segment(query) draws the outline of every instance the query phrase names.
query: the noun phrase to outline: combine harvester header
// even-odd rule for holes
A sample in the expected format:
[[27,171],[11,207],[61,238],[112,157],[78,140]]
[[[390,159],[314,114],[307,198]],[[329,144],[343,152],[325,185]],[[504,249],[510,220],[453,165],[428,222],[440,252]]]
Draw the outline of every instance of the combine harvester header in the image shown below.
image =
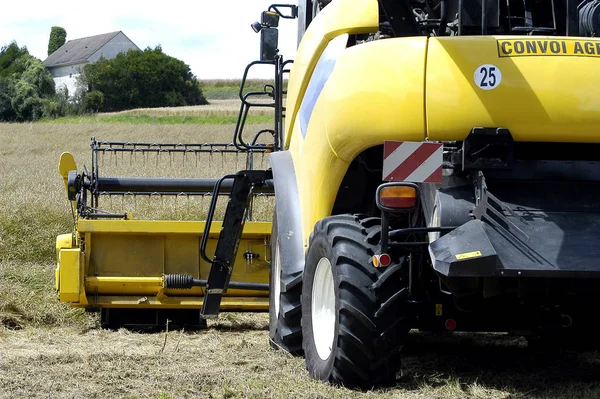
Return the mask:
[[[101,322],[104,327],[126,327],[149,328],[164,326],[168,318],[173,325],[198,327],[206,324],[205,318],[217,317],[220,311],[267,311],[269,307],[268,288],[271,222],[251,221],[256,197],[273,197],[274,191],[271,170],[254,170],[254,162],[264,163],[266,155],[279,148],[282,114],[282,82],[286,64],[279,57],[276,61],[255,61],[247,67],[240,89],[241,106],[232,141],[228,143],[169,143],[107,142],[91,139],[91,172],[78,172],[74,157],[68,152],[61,156],[59,168],[73,212],[74,233],[58,236],[56,247],[57,255],[56,286],[60,300],[76,307],[101,310]],[[134,205],[140,196],[154,199],[170,195],[185,202],[191,197],[211,198],[205,220],[134,220],[132,212],[107,211],[104,207],[112,207],[114,197],[133,198]],[[130,165],[142,162],[147,169],[154,162],[157,170],[165,166],[164,158],[168,159],[168,166],[191,163],[196,169],[225,156],[235,156],[235,165],[243,156],[245,169],[218,178],[110,177],[101,175],[100,168],[106,163]],[[250,107],[270,107],[278,117],[272,129],[262,129],[246,142],[243,132]],[[243,88],[251,66],[268,63],[276,68],[276,85],[266,85],[263,91],[243,93]],[[218,199],[228,197],[225,209],[218,209]],[[224,215],[221,221],[213,221],[216,211]]]

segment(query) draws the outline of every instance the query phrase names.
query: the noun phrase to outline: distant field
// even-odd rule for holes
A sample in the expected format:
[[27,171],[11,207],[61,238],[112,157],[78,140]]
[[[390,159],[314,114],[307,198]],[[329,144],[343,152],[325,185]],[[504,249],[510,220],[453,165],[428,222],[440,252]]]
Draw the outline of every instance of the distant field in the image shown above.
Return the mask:
[[[237,123],[241,101],[233,99],[221,100],[216,100],[210,100],[210,104],[206,105],[165,108],[143,108],[118,112],[100,113],[91,115],[62,117],[54,119],[43,119],[38,123],[59,124],[84,124],[88,123],[95,124],[101,123],[108,124],[128,123],[133,124],[166,124],[219,125],[231,125]],[[245,123],[253,124],[273,122],[274,109],[269,107],[251,107]]]
[[[239,99],[239,93],[241,80],[237,79],[225,79],[221,80],[200,80],[200,85],[204,94],[209,101],[213,99]],[[246,81],[243,93],[252,92],[263,91],[265,85],[273,85],[273,81],[266,79],[250,79]],[[287,82],[284,82],[284,89],[287,85]]]
[[[209,105],[155,108],[143,108],[118,112],[102,113],[90,115],[61,117],[54,119],[43,119],[38,123],[61,124],[119,124],[123,123],[136,124],[160,124],[164,125],[177,124],[208,125],[231,125],[237,122],[241,104],[239,97],[240,80],[204,80],[200,82],[204,94],[209,102]],[[273,98],[267,95],[251,96],[247,101],[257,106],[251,106],[245,123],[253,124],[268,123],[273,121],[274,108],[268,105],[273,103]],[[243,92],[245,94],[249,92],[263,92],[265,85],[273,85],[270,80],[248,80]]]
[[[106,331],[99,328],[98,314],[72,309],[58,302],[54,291],[55,235],[72,232],[73,223],[62,180],[56,168],[62,151],[72,151],[80,169],[90,166],[90,137],[108,141],[184,142],[230,142],[234,125],[135,123],[126,118],[118,123],[80,121],[75,123],[0,124],[0,398],[34,398],[63,397],[90,398],[317,398],[461,398],[501,399],[532,398],[600,399],[600,353],[552,352],[538,357],[529,352],[522,338],[491,334],[434,337],[411,334],[405,347],[402,375],[393,388],[363,392],[350,390],[311,380],[306,372],[303,359],[272,350],[267,340],[268,319],[266,314],[224,313],[216,320],[209,320],[207,330],[144,334],[124,330]],[[117,174],[191,177],[217,177],[245,166],[244,156],[182,157],[138,157],[127,154],[123,156],[107,155],[100,160],[101,173],[106,177]],[[177,201],[156,199],[132,201],[115,198],[104,202],[121,209],[136,206],[151,216],[177,218],[203,218],[207,199]],[[143,115],[187,117],[186,112],[207,118],[194,108],[128,111],[129,117]],[[268,123],[249,125],[253,131],[272,126]],[[258,167],[268,167],[268,158],[260,156]],[[234,102],[225,108],[222,112],[235,112]]]

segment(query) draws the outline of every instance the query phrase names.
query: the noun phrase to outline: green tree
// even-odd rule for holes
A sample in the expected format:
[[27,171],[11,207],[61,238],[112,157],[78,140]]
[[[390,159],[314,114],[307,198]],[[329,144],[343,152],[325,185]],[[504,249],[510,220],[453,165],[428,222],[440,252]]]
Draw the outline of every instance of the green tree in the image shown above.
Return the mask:
[[16,42],[17,41],[12,41],[9,45],[5,45],[0,48],[0,78],[10,77],[14,75],[20,75],[25,70],[25,66],[20,61],[21,57],[28,55],[30,54],[25,46],[20,48]]
[[77,114],[77,109],[76,105],[71,100],[69,96],[68,90],[64,85],[56,90],[56,94],[52,96],[47,100],[45,104],[44,115],[46,117],[54,118],[70,114]]
[[65,44],[67,34],[65,29],[54,25],[51,29],[48,46],[48,56],[50,55],[63,45]]
[[[19,68],[13,68],[12,64],[6,68],[16,71],[9,76],[0,78],[0,92],[4,94],[0,100],[0,120],[9,120],[28,121],[35,120],[47,115],[56,115],[61,108],[55,102],[59,100],[55,92],[55,85],[51,75],[46,69],[42,61],[26,53],[13,60],[13,64],[17,64]],[[9,107],[6,99],[10,99],[10,107]]]
[[84,94],[83,101],[83,112],[97,112],[102,108],[104,101],[104,94],[96,90],[93,90]]
[[21,76],[21,79],[31,84],[35,87],[37,94],[41,97],[48,97],[55,94],[55,84],[50,72],[46,69],[44,63],[32,56],[26,56],[23,61],[25,69]]
[[12,106],[11,98],[13,94],[12,82],[7,79],[0,79],[0,121],[12,121],[16,119],[17,115]]
[[15,86],[15,92],[11,102],[17,116],[17,119],[21,121],[36,120],[44,116],[45,100],[39,96],[35,87],[30,83],[20,79]]
[[80,83],[88,91],[97,90],[103,94],[102,111],[117,111],[145,107],[161,107],[208,104],[198,84],[197,79],[191,72],[189,66],[182,61],[164,54],[159,45],[155,49],[147,48],[143,51],[135,50],[130,50],[126,53],[121,53],[111,60],[101,59],[95,63],[86,65],[81,76]]
[[15,84],[20,78],[25,69],[25,57],[30,56],[26,47],[20,47],[14,40],[11,43],[0,48],[0,121],[13,121],[17,119],[17,115],[12,103],[12,99],[15,93]]

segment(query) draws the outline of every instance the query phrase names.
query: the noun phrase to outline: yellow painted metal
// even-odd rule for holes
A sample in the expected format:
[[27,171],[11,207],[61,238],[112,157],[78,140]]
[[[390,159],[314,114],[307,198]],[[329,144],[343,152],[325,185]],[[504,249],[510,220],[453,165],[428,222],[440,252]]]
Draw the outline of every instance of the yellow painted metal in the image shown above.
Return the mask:
[[309,123],[307,136],[325,133],[332,149],[343,161],[350,162],[362,151],[391,139],[410,141],[422,141],[425,137],[424,98],[424,83],[425,57],[427,49],[427,37],[387,39],[351,47],[341,55],[317,102]]
[[289,78],[286,108],[285,147],[289,148],[293,126],[303,97],[313,71],[319,58],[330,40],[344,33],[357,34],[377,32],[379,25],[378,0],[336,0],[319,12],[306,31],[298,48],[294,61],[294,65]]
[[80,276],[81,278],[80,262],[81,250],[77,249],[64,249],[60,250],[59,257],[60,270],[59,275],[59,299],[64,302],[75,302],[79,301],[80,293]]
[[77,170],[76,163],[72,154],[68,152],[62,152],[59,162],[59,167],[58,165],[59,172],[62,177],[64,182],[65,188],[67,191],[67,185],[68,173],[72,170]]
[[[125,233],[148,234],[190,234],[197,235],[203,233],[205,226],[205,221],[181,221],[159,220],[98,220],[80,219],[77,224],[79,233]],[[259,238],[270,235],[272,223],[268,222],[246,222],[243,231],[243,238]],[[223,225],[219,220],[212,223],[209,235],[210,238],[217,238]]]
[[[152,309],[198,309],[202,307],[203,301],[202,297],[167,296],[160,298],[153,296],[102,295],[91,298],[90,305],[102,308],[129,308]],[[267,311],[269,307],[269,297],[233,297],[223,297],[220,309],[223,311]],[[71,304],[74,307],[86,307],[89,305]]]
[[[93,220],[79,219],[76,228],[79,246],[83,249],[80,263],[74,263],[70,257],[65,258],[65,246],[72,243],[72,235],[59,236],[57,243],[58,258],[57,275],[57,288],[60,300],[76,307],[146,307],[191,308],[201,306],[204,289],[200,287],[185,289],[164,289],[164,274],[185,274],[197,279],[207,279],[212,265],[200,259],[199,250],[205,222],[193,221],[109,220]],[[271,222],[246,222],[234,266],[231,281],[268,283],[269,271]],[[225,295],[222,309],[265,310],[264,299],[268,310],[268,291],[229,289]],[[210,258],[215,250],[222,223],[213,221],[207,243],[207,253]],[[248,261],[243,257],[246,251],[258,254],[258,258]],[[99,298],[114,298],[106,303]],[[137,296],[135,300],[128,298],[132,296]],[[63,285],[66,280],[69,286]]]
[[[430,38],[427,60],[426,104],[427,114],[428,138],[432,140],[463,140],[475,126],[507,127],[516,141],[572,142],[600,142],[598,127],[600,123],[600,98],[592,88],[600,85],[600,76],[597,72],[598,60],[593,56],[575,55],[575,42],[567,38],[557,37],[490,36],[484,37]],[[494,90],[483,90],[478,87],[474,78],[475,71],[484,64],[491,64],[501,71],[502,80]],[[538,54],[547,45],[546,55],[512,56],[515,51],[522,48],[514,43],[523,43],[523,52],[528,51],[528,42],[535,42]],[[587,47],[592,50],[600,49],[600,40],[588,38],[580,42],[585,53]],[[552,54],[550,47],[559,49],[561,54]],[[512,46],[504,45],[506,52],[502,51],[503,43],[512,42]],[[533,51],[533,45],[529,43],[529,52]]]
[[58,264],[59,258],[59,253],[61,249],[67,249],[72,248],[74,247],[73,242],[73,234],[68,233],[70,234],[62,234],[57,236],[56,243],[55,248],[56,246],[56,258]]
[[107,277],[89,276],[85,278],[85,284],[86,292],[92,292],[104,295],[158,295],[164,288],[164,277]]
[[[349,48],[338,58],[336,65],[317,101],[311,116],[304,143],[294,138],[290,147],[296,171],[302,215],[303,235],[305,246],[316,222],[330,214],[341,182],[351,161],[361,152],[386,140],[420,141],[425,140],[424,78],[427,37],[390,39],[367,43]],[[301,136],[297,122],[293,136]]]
[[[68,193],[68,175],[71,170],[77,170],[76,163],[72,154],[68,152],[63,152],[60,157],[58,169],[61,176],[62,177],[66,192]],[[71,201],[71,206],[74,212],[76,208],[76,201]]]
[[73,234],[62,234],[57,236],[56,243],[56,259],[55,280],[55,289],[58,293],[60,286],[60,250],[65,249],[73,248]]

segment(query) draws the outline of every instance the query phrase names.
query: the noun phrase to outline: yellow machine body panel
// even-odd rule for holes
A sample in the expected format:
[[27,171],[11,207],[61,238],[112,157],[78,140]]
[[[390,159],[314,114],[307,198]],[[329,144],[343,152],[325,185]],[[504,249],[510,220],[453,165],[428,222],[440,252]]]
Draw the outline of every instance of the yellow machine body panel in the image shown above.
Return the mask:
[[289,77],[286,110],[285,147],[289,148],[294,125],[301,103],[315,67],[322,53],[332,39],[343,34],[359,34],[376,32],[379,24],[378,4],[377,0],[337,0],[324,8],[312,22],[304,34],[297,51],[292,70]]
[[[111,307],[176,308],[201,308],[204,288],[196,287],[189,289],[170,289],[164,286],[164,274],[180,274],[191,275],[194,279],[207,280],[211,265],[200,258],[200,243],[206,222],[194,221],[119,220],[92,220],[80,219],[77,224],[78,248],[72,249],[63,248],[66,244],[66,234],[57,238],[57,288],[60,300],[77,307]],[[268,283],[269,274],[271,222],[246,222],[230,280],[251,283]],[[224,295],[221,308],[231,310],[268,310],[268,291],[229,289]],[[222,222],[212,222],[206,249],[209,257],[214,253]],[[252,258],[244,256],[254,254]]]
[[[463,140],[476,126],[508,128],[515,141],[574,142],[599,142],[600,108],[600,98],[592,88],[600,85],[600,76],[597,72],[598,60],[600,53],[600,40],[592,38],[502,36],[468,37],[429,38],[426,80],[427,97],[426,102],[428,138],[435,141]],[[487,65],[495,68],[493,77],[479,73]],[[482,83],[495,85],[481,87]]]
[[296,171],[302,216],[304,245],[308,246],[308,238],[316,222],[331,213],[338,190],[350,163],[360,152],[389,140],[423,141],[426,136],[425,105],[425,83],[424,78],[427,37],[390,39],[367,43],[348,48],[341,53],[315,104],[306,131],[302,133],[300,123],[296,119],[290,149]]
[[81,251],[77,248],[73,249],[61,249],[59,253],[59,263],[60,267],[58,268],[59,286],[60,292],[59,297],[62,302],[75,302],[79,301],[81,290]]

